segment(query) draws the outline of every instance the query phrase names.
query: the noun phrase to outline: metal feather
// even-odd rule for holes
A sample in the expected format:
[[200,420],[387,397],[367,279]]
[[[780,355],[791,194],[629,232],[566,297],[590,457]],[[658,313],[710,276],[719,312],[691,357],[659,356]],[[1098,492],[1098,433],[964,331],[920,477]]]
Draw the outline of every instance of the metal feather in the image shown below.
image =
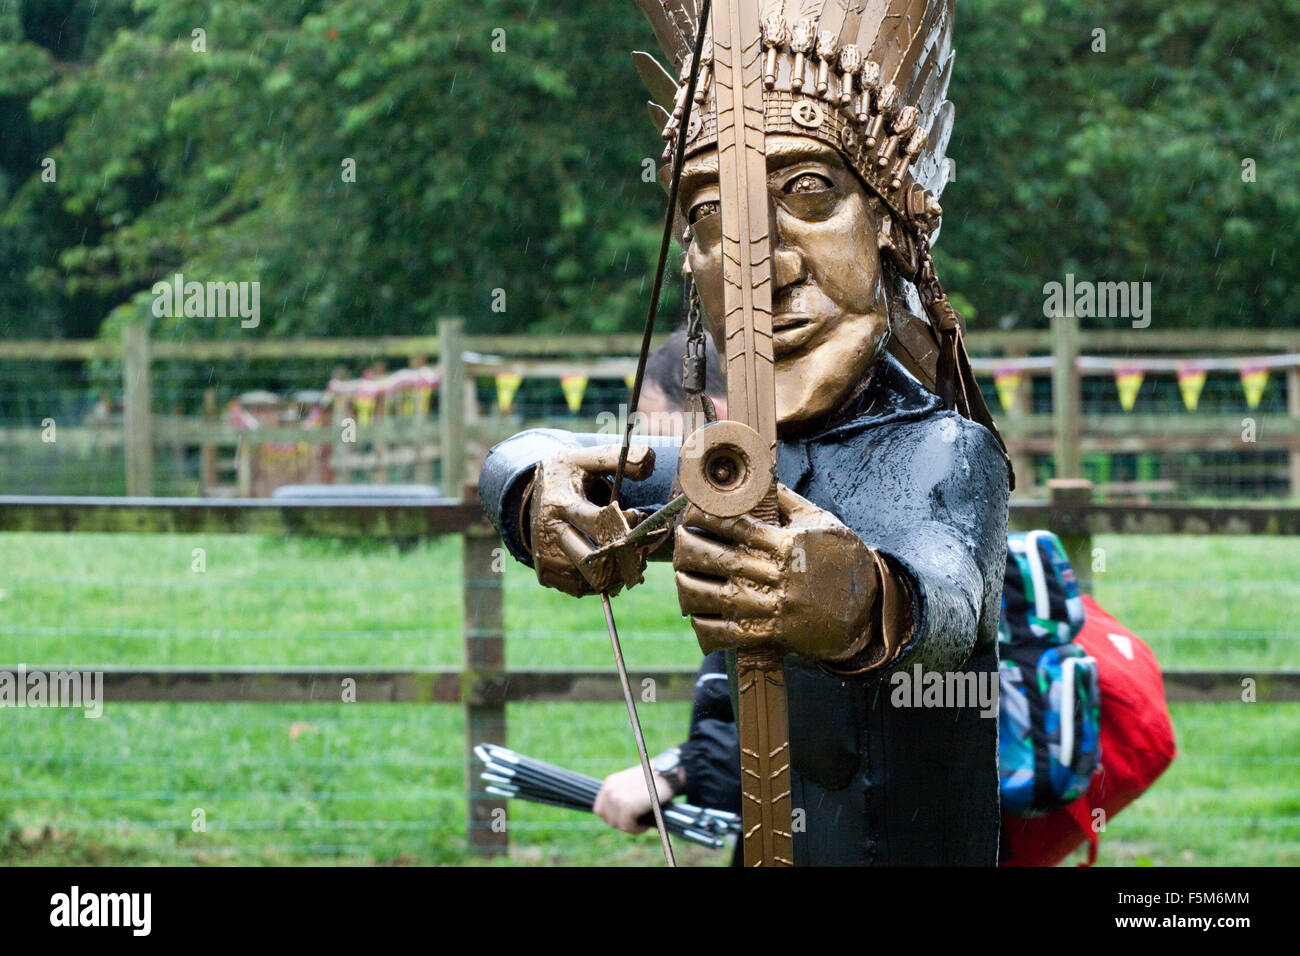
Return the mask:
[[677,94],[678,85],[676,80],[658,60],[650,54],[642,51],[633,51],[632,56],[633,62],[639,76],[654,101],[666,110],[671,110]]
[[930,133],[926,148],[912,169],[914,181],[932,193],[936,198],[940,197],[947,183],[946,149],[953,129],[954,109],[951,101],[945,101],[939,109],[929,128]]
[[667,124],[670,118],[668,111],[654,101],[648,101],[647,104],[650,119],[655,128],[656,133],[660,132]]
[[[926,26],[926,13],[932,9],[927,0],[892,0],[885,15],[880,21],[871,46],[871,58],[881,65],[883,83],[892,83],[897,86],[914,40]],[[907,92],[900,88],[900,93]]]
[[[693,0],[634,0],[650,23],[662,50],[670,57],[675,68],[680,69],[690,56],[693,30],[683,32],[682,24],[685,19],[694,19],[695,7]],[[689,12],[684,8],[691,7]]]
[[941,3],[929,3],[915,31],[906,39],[907,45],[896,71],[894,80],[905,102],[914,103],[921,90],[924,67],[934,58],[944,59],[945,53],[940,52],[946,30],[950,36],[951,22],[945,17],[945,5]]

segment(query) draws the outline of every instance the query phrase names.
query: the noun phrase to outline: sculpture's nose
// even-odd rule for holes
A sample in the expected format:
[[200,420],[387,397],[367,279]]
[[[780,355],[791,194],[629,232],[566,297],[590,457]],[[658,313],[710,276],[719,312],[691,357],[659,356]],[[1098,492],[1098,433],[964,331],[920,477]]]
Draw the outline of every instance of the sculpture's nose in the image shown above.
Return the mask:
[[774,292],[804,280],[807,275],[803,256],[795,247],[784,244],[778,237],[773,247],[772,253],[773,259],[773,270]]
[[772,245],[773,293],[804,280],[807,275],[803,256],[796,246],[787,242],[780,225],[780,216],[774,204],[770,206],[769,233]]

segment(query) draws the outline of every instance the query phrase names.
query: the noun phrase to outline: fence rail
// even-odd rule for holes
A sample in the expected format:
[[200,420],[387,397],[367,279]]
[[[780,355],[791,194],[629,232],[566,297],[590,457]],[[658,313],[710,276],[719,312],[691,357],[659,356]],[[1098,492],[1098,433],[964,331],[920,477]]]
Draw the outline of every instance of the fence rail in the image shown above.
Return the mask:
[[[184,666],[170,667],[101,668],[105,701],[147,703],[339,703],[342,680],[352,680],[358,703],[426,703],[498,706],[510,703],[564,702],[575,703],[620,703],[624,700],[617,673],[603,669],[512,669],[507,672],[477,671],[454,668],[407,669],[347,667],[293,669],[284,667],[201,668]],[[1163,671],[1167,699],[1176,702],[1239,702],[1243,679],[1257,680],[1259,699],[1270,702],[1300,702],[1300,669],[1236,670],[1182,668]],[[657,702],[692,702],[697,669],[689,667],[628,669],[633,686],[652,679]]]
[[[241,359],[396,357],[440,357],[439,337],[435,336],[332,337],[299,339],[268,339],[152,341],[149,349],[155,359],[203,361]],[[1147,330],[1080,330],[1079,343],[1082,350],[1104,352],[1207,353],[1300,352],[1300,332],[1252,330]],[[640,348],[641,333],[622,334],[542,335],[465,335],[464,348],[478,353],[511,356],[588,356],[635,355]],[[0,340],[0,360],[121,360],[125,351],[120,340]],[[966,339],[973,356],[1051,351],[1053,343],[1051,330],[977,331]],[[654,342],[661,343],[666,336],[658,335]]]

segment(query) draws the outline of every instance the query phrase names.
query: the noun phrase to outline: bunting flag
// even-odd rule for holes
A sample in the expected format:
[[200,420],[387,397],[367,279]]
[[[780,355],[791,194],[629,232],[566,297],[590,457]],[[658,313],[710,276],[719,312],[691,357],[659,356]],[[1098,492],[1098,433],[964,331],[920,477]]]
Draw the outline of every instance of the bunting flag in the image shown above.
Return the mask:
[[623,378],[629,391],[635,386],[635,373],[630,373]]
[[566,402],[570,411],[576,414],[580,409],[583,397],[588,381],[588,377],[580,375],[569,375],[561,377],[560,381]]
[[994,377],[995,385],[1003,412],[1011,412],[1023,379],[1022,370],[1017,366],[1006,366],[995,370]]
[[369,424],[379,410],[381,398],[385,401],[384,413],[389,416],[427,416],[432,391],[440,385],[440,373],[434,366],[423,366],[416,368],[407,368],[379,377],[367,371],[360,379],[331,379],[327,387],[323,403],[342,411],[352,406],[360,424]]
[[1144,368],[1136,366],[1116,367],[1115,374],[1115,380],[1118,391],[1122,409],[1126,412],[1131,412],[1134,407],[1141,386],[1144,379]]
[[509,372],[498,372],[495,376],[495,380],[497,392],[497,403],[499,410],[503,413],[507,413],[512,409],[515,395],[523,379],[520,374]]
[[354,406],[356,410],[357,423],[362,426],[368,426],[372,421],[376,407],[379,393],[378,389],[373,387],[373,383],[367,381],[357,391],[354,396]]
[[415,414],[422,419],[428,416],[430,409],[433,387],[431,383],[424,383],[417,386],[415,390]]
[[1180,365],[1177,370],[1177,381],[1186,408],[1190,411],[1196,411],[1200,395],[1206,381],[1207,373],[1204,367],[1196,364],[1189,363]]
[[1244,365],[1240,369],[1240,375],[1248,407],[1253,410],[1258,407],[1266,389],[1269,372],[1268,366]]

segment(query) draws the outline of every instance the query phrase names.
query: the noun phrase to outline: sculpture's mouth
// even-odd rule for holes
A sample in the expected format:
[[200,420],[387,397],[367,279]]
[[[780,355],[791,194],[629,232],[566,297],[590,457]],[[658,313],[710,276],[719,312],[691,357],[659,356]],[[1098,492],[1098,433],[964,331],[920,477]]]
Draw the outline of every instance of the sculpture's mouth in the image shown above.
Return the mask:
[[783,312],[773,315],[773,342],[775,357],[779,358],[803,347],[816,333],[821,323],[814,316],[804,313]]
[[773,316],[772,326],[774,331],[782,331],[805,324],[811,321],[811,316],[805,313],[782,312]]

